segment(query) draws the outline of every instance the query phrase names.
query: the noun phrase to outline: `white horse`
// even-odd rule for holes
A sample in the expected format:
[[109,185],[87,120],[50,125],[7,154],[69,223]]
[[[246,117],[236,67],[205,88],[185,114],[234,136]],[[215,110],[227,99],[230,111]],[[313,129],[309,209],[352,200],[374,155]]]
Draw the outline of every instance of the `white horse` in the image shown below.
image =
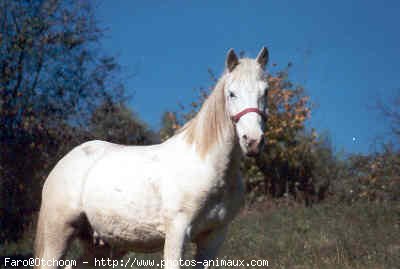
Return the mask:
[[[148,146],[126,146],[100,141],[90,141],[76,147],[60,160],[49,175],[44,185],[35,243],[35,257],[46,260],[62,259],[73,239],[80,238],[84,245],[84,254],[77,266],[90,265],[96,257],[107,257],[112,249],[113,259],[120,259],[127,251],[148,252],[164,250],[164,262],[167,269],[179,268],[185,242],[191,241],[197,244],[196,261],[213,260],[224,238],[227,226],[237,213],[244,201],[244,188],[239,173],[239,163],[243,153],[250,156],[257,154],[263,144],[264,108],[266,101],[268,84],[263,70],[268,60],[268,50],[263,47],[256,59],[238,59],[233,50],[229,51],[226,60],[226,69],[197,115],[172,137],[161,144]],[[54,268],[48,264],[40,264],[39,268]],[[208,268],[199,263],[196,268]]]

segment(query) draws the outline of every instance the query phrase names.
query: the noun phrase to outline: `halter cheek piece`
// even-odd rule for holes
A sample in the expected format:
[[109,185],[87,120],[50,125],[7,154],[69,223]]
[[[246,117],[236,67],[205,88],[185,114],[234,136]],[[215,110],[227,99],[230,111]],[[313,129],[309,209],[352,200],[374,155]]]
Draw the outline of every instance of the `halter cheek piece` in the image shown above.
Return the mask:
[[257,108],[247,108],[245,109],[233,116],[231,116],[232,121],[235,123],[237,123],[240,119],[243,116],[248,113],[253,112],[257,113],[258,114],[262,117],[263,120],[266,120],[266,114],[262,112],[262,111]]

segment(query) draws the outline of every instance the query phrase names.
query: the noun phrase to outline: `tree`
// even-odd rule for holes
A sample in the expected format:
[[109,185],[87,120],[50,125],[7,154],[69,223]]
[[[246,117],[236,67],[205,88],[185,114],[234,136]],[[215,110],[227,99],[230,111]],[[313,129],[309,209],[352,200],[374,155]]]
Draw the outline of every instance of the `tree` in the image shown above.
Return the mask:
[[105,102],[121,102],[124,90],[118,76],[119,67],[114,58],[101,55],[97,44],[103,32],[97,27],[89,1],[74,1],[44,0],[24,1],[2,0],[0,4],[0,163],[1,170],[0,187],[1,192],[0,201],[0,239],[16,240],[33,213],[38,209],[42,182],[58,158],[73,146],[91,136],[87,127],[92,113],[96,107]]
[[134,145],[146,145],[154,143],[159,140],[155,133],[154,133],[128,108],[122,103],[117,104],[113,103],[105,102],[98,107],[93,113],[90,119],[89,128],[89,132],[94,139],[98,139],[121,144]]
[[159,131],[160,136],[161,140],[166,140],[173,135],[176,130],[179,129],[180,126],[178,122],[178,118],[176,113],[167,111],[163,113],[161,120],[161,126],[162,126]]
[[267,106],[269,111],[265,136],[266,145],[262,153],[256,160],[250,159],[246,160],[244,166],[250,198],[254,198],[265,195],[269,195],[273,197],[280,197],[291,194],[296,195],[299,190],[312,195],[316,192],[314,191],[315,180],[312,176],[312,151],[316,144],[316,139],[315,131],[308,135],[305,131],[305,122],[310,116],[311,109],[308,99],[310,98],[304,94],[304,88],[300,86],[295,86],[289,79],[289,70],[291,63],[284,69],[268,76],[269,83],[268,104]]
[[397,147],[400,143],[400,88],[395,91],[394,95],[389,101],[385,102],[381,99],[378,99],[377,105],[377,109],[381,112],[384,118],[389,122],[392,135],[394,135],[396,144]]
[[343,171],[333,187],[336,195],[339,200],[351,203],[358,200],[371,201],[384,201],[399,202],[400,192],[400,153],[398,149],[396,150],[392,144],[385,144],[382,151],[371,153],[367,155],[355,154],[350,155],[345,161],[341,170]]

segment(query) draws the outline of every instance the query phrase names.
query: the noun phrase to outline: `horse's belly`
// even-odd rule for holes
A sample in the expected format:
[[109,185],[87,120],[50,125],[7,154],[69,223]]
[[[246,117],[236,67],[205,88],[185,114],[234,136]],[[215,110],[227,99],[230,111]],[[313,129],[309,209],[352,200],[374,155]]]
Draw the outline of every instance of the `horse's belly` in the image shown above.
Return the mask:
[[101,240],[108,244],[128,248],[132,250],[148,252],[154,251],[162,248],[165,236],[161,200],[161,196],[159,188],[154,179],[148,178],[140,180],[140,178],[130,179],[123,176],[104,180],[94,177],[88,178],[82,200],[83,208],[93,232]]
[[113,246],[121,248],[125,248],[130,250],[144,252],[153,252],[161,249],[163,245],[165,237],[161,223],[155,221],[151,222],[147,222],[118,215],[110,215],[106,216],[102,214],[96,214],[94,215],[89,215],[88,218],[93,231],[94,240],[100,242]]

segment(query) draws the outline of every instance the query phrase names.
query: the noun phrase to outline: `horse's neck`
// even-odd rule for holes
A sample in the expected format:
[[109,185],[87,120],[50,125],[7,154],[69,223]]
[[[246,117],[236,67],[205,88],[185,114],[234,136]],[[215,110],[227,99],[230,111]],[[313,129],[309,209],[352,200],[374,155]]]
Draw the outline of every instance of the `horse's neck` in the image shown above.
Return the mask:
[[219,175],[224,175],[228,169],[234,170],[238,165],[241,155],[237,141],[235,129],[233,124],[227,112],[226,107],[224,89],[225,85],[224,76],[217,83],[213,91],[204,103],[198,114],[188,123],[182,128],[181,133],[184,140],[191,145],[194,145],[195,150],[199,157],[211,165]]
[[240,161],[241,157],[241,151],[235,135],[234,133],[232,134],[224,134],[220,142],[214,146],[216,148],[210,152],[209,160],[212,165],[216,169],[219,174],[225,176],[227,172],[232,173],[236,173],[239,168]]
[[240,162],[242,155],[234,127],[229,118],[228,117],[226,124],[223,129],[219,137],[217,142],[215,142],[204,158],[205,158],[210,165],[221,178],[229,180],[233,176],[238,173],[239,169]]

